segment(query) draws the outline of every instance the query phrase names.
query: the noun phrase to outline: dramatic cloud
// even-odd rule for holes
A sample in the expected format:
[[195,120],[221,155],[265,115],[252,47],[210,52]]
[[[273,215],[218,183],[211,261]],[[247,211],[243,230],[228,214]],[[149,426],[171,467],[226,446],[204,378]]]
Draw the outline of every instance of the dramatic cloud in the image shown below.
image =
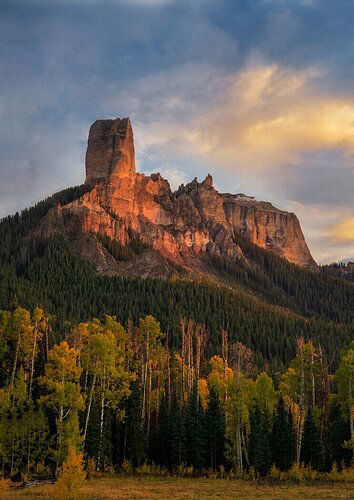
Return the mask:
[[314,256],[322,262],[354,256],[352,217],[354,213],[354,117],[352,19],[354,8],[352,0],[344,0],[333,6],[333,0],[261,0],[256,2],[227,0],[2,0],[0,7],[0,70],[2,77],[0,100],[0,216],[20,209],[66,186],[81,183],[88,127],[96,118],[130,116],[134,125],[138,168],[145,172],[159,171],[170,180],[173,187],[196,176],[200,178],[211,172],[219,190],[249,193],[297,213]]
[[354,152],[354,100],[337,95],[326,95],[315,85],[321,74],[312,69],[300,72],[281,68],[276,65],[262,65],[247,69],[231,79],[225,96],[213,106],[206,118],[202,119],[200,127],[204,145],[209,144],[210,153],[217,150],[217,154],[229,162],[237,162],[239,167],[255,168],[282,165],[286,163],[297,163],[300,155],[313,151],[339,149],[347,156]]

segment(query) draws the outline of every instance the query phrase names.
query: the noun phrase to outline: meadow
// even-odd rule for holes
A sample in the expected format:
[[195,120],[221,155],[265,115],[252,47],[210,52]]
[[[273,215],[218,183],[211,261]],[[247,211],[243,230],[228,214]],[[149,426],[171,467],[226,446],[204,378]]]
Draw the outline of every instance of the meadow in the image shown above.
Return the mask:
[[[83,497],[88,500],[111,499],[189,499],[206,498],[241,499],[245,498],[252,499],[265,498],[269,500],[276,499],[316,499],[320,498],[335,499],[341,498],[346,499],[354,498],[354,491],[353,484],[343,483],[307,485],[270,485],[231,480],[195,478],[178,478],[174,477],[162,478],[137,477],[129,478],[96,479],[86,482],[82,491]],[[53,499],[54,485],[39,485],[22,490],[12,490],[6,494],[4,498],[25,499]]]

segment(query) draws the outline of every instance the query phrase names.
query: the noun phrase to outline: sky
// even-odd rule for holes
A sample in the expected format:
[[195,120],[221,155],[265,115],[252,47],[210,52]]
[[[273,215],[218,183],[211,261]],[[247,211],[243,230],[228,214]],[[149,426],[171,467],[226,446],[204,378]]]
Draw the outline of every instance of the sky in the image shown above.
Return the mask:
[[130,116],[134,130],[138,170],[145,173],[159,172],[170,181],[173,189],[197,176],[202,181],[209,172],[213,175],[215,187],[220,191],[249,194],[297,214],[310,249],[317,262],[326,263],[354,258],[354,1],[348,0],[0,0],[0,217],[24,208],[65,187],[81,184],[84,179],[84,161],[89,125],[97,119]]

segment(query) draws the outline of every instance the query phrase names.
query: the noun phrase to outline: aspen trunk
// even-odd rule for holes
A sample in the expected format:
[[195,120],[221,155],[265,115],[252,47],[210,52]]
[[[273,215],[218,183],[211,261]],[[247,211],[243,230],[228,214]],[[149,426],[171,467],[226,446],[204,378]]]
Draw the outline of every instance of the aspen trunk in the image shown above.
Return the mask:
[[18,357],[19,350],[20,344],[20,332],[19,330],[18,335],[16,347],[14,360],[12,372],[10,382],[10,386],[11,388],[14,384],[14,383],[16,372]]
[[146,410],[146,394],[147,386],[146,388],[147,382],[148,369],[149,355],[149,333],[147,333],[146,346],[146,353],[145,368],[144,372],[143,389],[142,413],[142,419],[144,419]]
[[247,466],[250,467],[250,463],[249,461],[247,449],[246,442],[245,438],[244,433],[242,430],[241,433],[242,441],[245,455],[246,463],[247,461]]
[[200,329],[198,329],[196,335],[196,377],[197,381],[198,381],[200,377],[200,373],[201,353],[201,333]]
[[185,337],[185,321],[186,320],[182,319],[180,325],[181,323],[181,338],[182,344],[181,357],[182,361],[181,372],[181,401],[183,405],[184,399],[184,374],[185,354],[186,345],[185,347],[186,340]]
[[171,404],[171,377],[170,358],[170,354],[168,349],[167,354],[167,369],[168,387],[168,407],[170,410]]
[[222,355],[224,363],[224,374],[225,394],[225,402],[227,402],[228,398],[227,380],[228,362],[228,332],[224,330],[223,329],[221,333],[222,341]]
[[34,334],[33,343],[31,359],[31,364],[30,377],[28,394],[28,398],[29,400],[31,399],[32,387],[33,383],[34,371],[35,353],[37,344],[37,330],[35,327]]
[[148,387],[147,410],[147,433],[149,437],[150,431],[151,409],[151,401],[152,381],[152,373],[151,362],[149,365],[149,383]]
[[302,439],[303,417],[304,392],[304,386],[305,382],[304,377],[304,370],[302,370],[301,376],[300,393],[298,413],[297,434],[296,458],[296,463],[299,464],[300,462],[301,451]]
[[64,409],[62,405],[61,404],[59,411],[59,424],[57,432],[57,456],[55,474],[56,478],[58,476],[60,455],[62,440],[62,427],[64,415]]
[[91,386],[89,399],[86,417],[85,422],[84,433],[83,437],[83,441],[84,445],[86,440],[88,427],[91,410],[92,405],[93,395],[95,387],[96,381],[96,373],[93,378],[92,384]]
[[45,341],[46,353],[46,361],[48,361],[49,345],[49,328],[47,327],[45,331],[45,339],[46,343]]
[[237,452],[238,472],[240,476],[242,475],[243,471],[243,461],[242,452],[241,435],[240,422],[238,422],[237,427],[236,433],[237,445]]
[[98,449],[97,470],[99,471],[101,467],[102,447],[103,428],[104,424],[104,419],[105,399],[105,395],[104,386],[103,384],[102,391],[101,402],[100,423],[99,444]]

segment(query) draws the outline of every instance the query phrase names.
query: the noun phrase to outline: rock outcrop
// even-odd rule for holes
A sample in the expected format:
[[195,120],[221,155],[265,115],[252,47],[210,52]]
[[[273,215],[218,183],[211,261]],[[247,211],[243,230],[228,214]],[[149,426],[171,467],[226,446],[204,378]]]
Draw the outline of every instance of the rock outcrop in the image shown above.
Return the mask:
[[[296,214],[281,211],[266,202],[261,202],[241,194],[219,193],[214,187],[212,178],[209,174],[201,184],[195,179],[186,186],[182,185],[176,192],[172,192],[169,183],[158,174],[147,176],[136,172],[132,126],[128,118],[121,119],[96,121],[90,128],[86,158],[86,184],[89,189],[83,196],[67,205],[56,208],[56,214],[49,215],[67,234],[96,233],[107,236],[123,245],[129,244],[133,235],[138,236],[140,241],[147,245],[162,257],[191,269],[198,270],[207,255],[222,256],[232,259],[243,255],[234,238],[235,233],[241,234],[251,241],[304,268],[314,268],[316,265],[307,246]],[[102,268],[103,249],[98,249],[98,254],[90,260],[100,262],[98,267]],[[81,239],[80,248],[84,247]]]

